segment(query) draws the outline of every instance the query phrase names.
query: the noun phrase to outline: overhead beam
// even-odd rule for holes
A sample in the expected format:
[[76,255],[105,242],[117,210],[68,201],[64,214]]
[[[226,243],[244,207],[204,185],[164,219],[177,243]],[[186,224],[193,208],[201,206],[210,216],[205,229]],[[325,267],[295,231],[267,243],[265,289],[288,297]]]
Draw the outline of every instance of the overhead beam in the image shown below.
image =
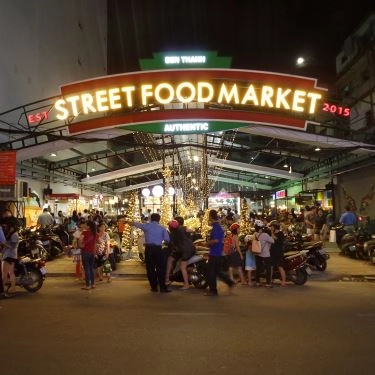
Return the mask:
[[260,184],[255,182],[251,182],[242,180],[239,180],[228,178],[217,176],[211,176],[211,175],[207,177],[211,180],[223,182],[241,186],[242,187],[249,187],[257,189],[268,190],[273,190],[273,188],[267,185]]
[[318,146],[322,148],[355,148],[355,147],[367,149],[368,147],[368,152],[375,152],[374,145],[361,142],[352,141],[323,135],[307,133],[305,132],[287,129],[269,126],[253,125],[241,128],[240,132],[250,134],[286,140],[292,142],[296,142]]
[[162,160],[157,161],[145,164],[137,165],[117,170],[110,172],[103,173],[95,176],[91,176],[87,178],[83,178],[80,182],[87,184],[94,184],[121,178],[128,176],[138,175],[137,174],[159,170],[165,166],[172,166],[171,158],[165,161],[164,166]]
[[304,177],[304,175],[300,173],[293,172],[289,173],[289,171],[281,170],[275,168],[271,168],[263,166],[232,161],[219,159],[215,158],[210,158],[208,162],[210,166],[217,166],[223,168],[227,168],[240,171],[265,175],[288,179],[289,180],[300,179]]
[[[223,182],[241,186],[244,187],[249,187],[257,189],[268,190],[272,190],[273,188],[267,185],[241,180],[234,179],[230,178],[220,177],[212,175],[209,175],[208,178],[210,180]],[[119,188],[114,190],[115,193],[119,193],[126,192],[143,188],[147,187],[151,187],[159,184],[163,184],[163,179],[158,179],[134,185],[131,185],[124,187]],[[178,176],[175,177],[178,179]]]

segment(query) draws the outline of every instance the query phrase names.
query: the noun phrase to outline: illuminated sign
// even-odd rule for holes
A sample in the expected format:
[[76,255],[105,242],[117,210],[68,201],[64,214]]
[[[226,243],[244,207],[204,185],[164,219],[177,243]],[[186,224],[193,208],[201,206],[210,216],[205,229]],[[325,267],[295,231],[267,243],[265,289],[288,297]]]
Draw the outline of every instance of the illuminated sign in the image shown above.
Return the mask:
[[65,121],[69,120],[69,132],[75,133],[107,127],[122,126],[163,121],[169,124],[183,122],[186,130],[187,123],[204,123],[212,121],[228,121],[244,123],[257,123],[306,129],[306,122],[322,109],[322,100],[326,90],[316,86],[316,79],[266,72],[224,69],[180,69],[158,71],[138,72],[104,77],[71,84],[61,87],[62,96],[55,103],[53,112],[57,120]]
[[48,112],[46,111],[42,112],[39,112],[34,114],[30,114],[27,116],[29,124],[31,125],[35,125],[40,123],[43,120],[47,120],[48,118]]
[[153,53],[153,58],[140,59],[139,63],[142,71],[146,71],[163,69],[180,68],[184,69],[189,68],[230,68],[232,59],[226,56],[218,56],[218,51],[198,51],[180,52],[175,51],[171,52],[163,52]]
[[287,193],[286,190],[279,190],[281,191],[276,191],[275,195],[275,199],[282,199],[287,197]]
[[91,92],[85,92],[78,95],[72,95],[56,101],[55,106],[57,113],[56,117],[60,120],[65,120],[70,116],[79,116],[85,114],[118,110],[125,108],[131,108],[135,106],[135,96],[138,90],[141,105],[146,106],[152,104],[169,104],[175,101],[188,104],[192,102],[203,103],[215,102],[221,104],[233,104],[243,106],[252,106],[262,108],[273,109],[273,108],[309,114],[316,113],[317,103],[323,96],[318,92],[295,89],[287,87],[274,87],[267,85],[259,86],[251,83],[243,88],[235,83],[229,84],[223,82],[216,88],[211,82],[197,82],[183,82],[176,85],[166,82],[162,82],[155,85],[145,84],[138,86],[126,86],[104,89]]
[[208,132],[209,130],[209,126],[207,122],[202,123],[198,122],[194,123],[190,122],[186,122],[182,123],[166,123],[164,126],[164,132],[166,133],[185,132],[183,133],[190,132]]
[[322,111],[326,112],[330,112],[330,113],[345,117],[349,117],[350,115],[350,108],[348,107],[344,107],[333,104],[327,103],[323,103]]
[[206,62],[206,56],[202,55],[204,56],[165,56],[164,59],[165,64],[205,64]]

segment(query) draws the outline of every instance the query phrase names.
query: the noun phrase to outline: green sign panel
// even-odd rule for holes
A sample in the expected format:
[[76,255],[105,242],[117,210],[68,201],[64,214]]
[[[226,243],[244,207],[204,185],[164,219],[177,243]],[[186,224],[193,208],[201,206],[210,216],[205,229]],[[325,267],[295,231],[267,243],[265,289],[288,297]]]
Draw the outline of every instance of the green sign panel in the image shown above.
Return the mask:
[[230,68],[232,57],[219,57],[216,51],[201,51],[179,52],[172,52],[153,53],[153,59],[140,59],[140,66],[143,71],[151,70],[172,69],[205,68]]
[[157,134],[187,134],[208,133],[212,133],[234,129],[238,128],[238,124],[234,122],[216,121],[167,121],[163,122],[158,122],[142,124],[132,124],[121,128],[125,130],[130,130],[150,133]]

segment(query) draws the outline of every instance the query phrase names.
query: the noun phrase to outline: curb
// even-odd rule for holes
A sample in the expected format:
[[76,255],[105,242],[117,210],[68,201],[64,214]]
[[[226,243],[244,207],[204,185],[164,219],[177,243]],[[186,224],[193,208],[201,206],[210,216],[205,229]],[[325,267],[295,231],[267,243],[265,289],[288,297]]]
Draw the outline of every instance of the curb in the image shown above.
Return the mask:
[[[118,278],[138,279],[147,279],[147,277],[146,275],[138,274],[112,274],[111,277],[115,279]],[[46,278],[47,280],[49,276],[50,277],[65,277],[70,278],[70,277],[74,278],[75,277],[75,273],[58,273],[54,272],[56,273],[47,273]]]

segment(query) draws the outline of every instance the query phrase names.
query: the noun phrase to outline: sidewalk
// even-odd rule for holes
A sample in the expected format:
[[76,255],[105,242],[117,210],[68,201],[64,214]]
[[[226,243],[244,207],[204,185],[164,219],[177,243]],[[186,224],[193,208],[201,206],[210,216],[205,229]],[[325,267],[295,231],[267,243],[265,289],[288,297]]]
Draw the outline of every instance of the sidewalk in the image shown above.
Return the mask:
[[[352,259],[348,257],[340,255],[340,252],[334,243],[326,243],[326,249],[330,255],[328,262],[327,269],[323,272],[312,269],[312,274],[309,278],[310,281],[375,281],[375,265],[363,260]],[[117,264],[117,269],[111,273],[113,277],[146,278],[146,272],[145,265],[137,259],[130,259],[124,260]],[[52,261],[47,262],[46,266],[48,271],[47,277],[54,277],[69,276],[74,277],[75,265],[72,259],[64,255],[59,258]]]

